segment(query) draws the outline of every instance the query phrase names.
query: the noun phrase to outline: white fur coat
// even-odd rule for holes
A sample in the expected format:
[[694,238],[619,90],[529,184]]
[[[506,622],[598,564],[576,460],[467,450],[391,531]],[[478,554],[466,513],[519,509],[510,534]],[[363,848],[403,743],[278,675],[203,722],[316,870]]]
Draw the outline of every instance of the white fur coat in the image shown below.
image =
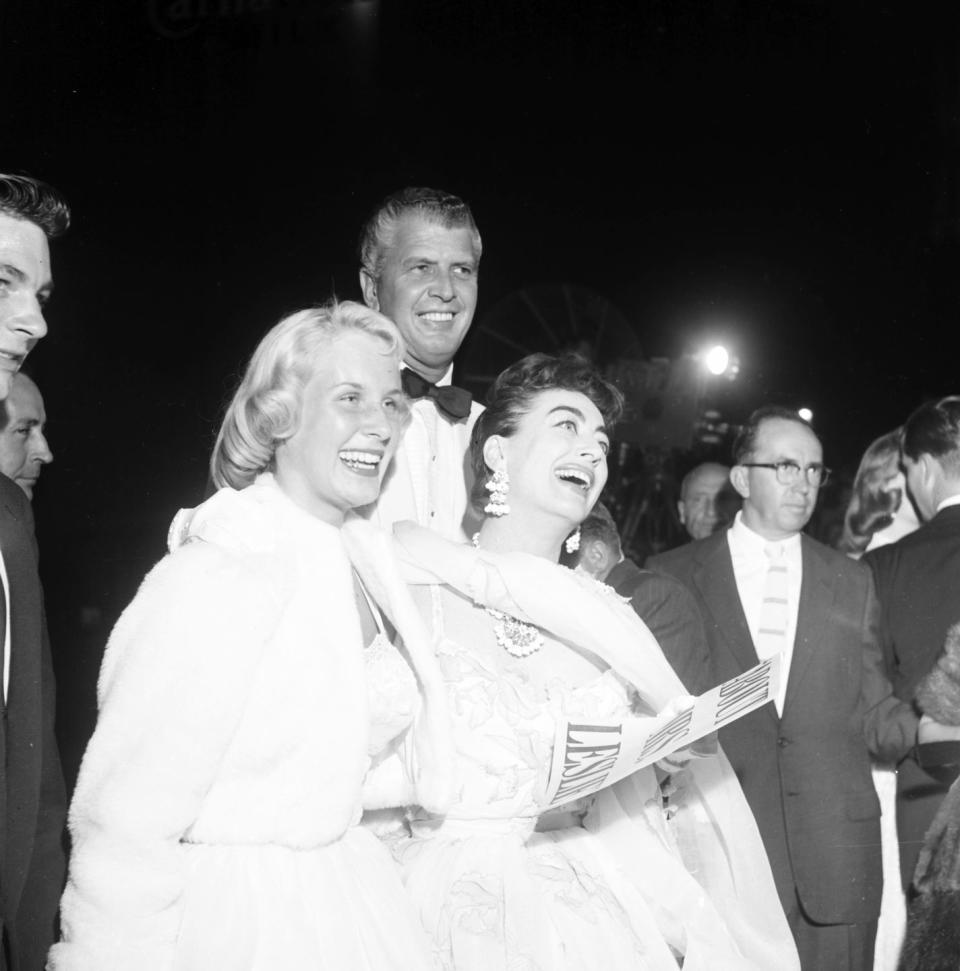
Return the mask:
[[[223,490],[188,516],[179,516],[171,530],[171,553],[150,572],[110,637],[100,674],[98,726],[86,752],[69,817],[73,844],[68,885],[62,901],[63,941],[52,949],[48,967],[60,971],[147,971],[169,967],[181,919],[185,843],[268,844],[304,849],[331,844],[360,818],[362,785],[368,768],[366,699],[361,636],[344,533],[305,514],[266,476],[244,491]],[[427,703],[421,707],[420,726],[441,726],[445,715],[439,674],[423,633],[390,565],[386,540],[361,523],[349,538],[360,573],[380,588],[375,591],[401,630]],[[442,730],[422,731],[414,777],[421,782],[420,800],[443,807],[447,743]]]

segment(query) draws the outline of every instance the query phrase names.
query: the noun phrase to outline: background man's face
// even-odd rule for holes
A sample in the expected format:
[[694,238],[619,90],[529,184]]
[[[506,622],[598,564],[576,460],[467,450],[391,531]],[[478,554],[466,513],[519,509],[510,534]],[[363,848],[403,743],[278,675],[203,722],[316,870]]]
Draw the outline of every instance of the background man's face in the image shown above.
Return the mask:
[[467,227],[448,229],[415,213],[407,213],[398,220],[392,245],[385,255],[383,270],[378,281],[364,279],[364,294],[368,304],[394,321],[406,342],[406,360],[409,365],[434,381],[448,368],[471,324],[477,301],[478,258],[475,252],[473,232]]
[[30,378],[20,373],[13,378],[5,405],[9,421],[0,433],[0,473],[15,481],[30,499],[33,495],[33,489],[44,465],[52,461],[53,457],[44,435],[46,417],[42,398],[39,391]]
[[28,352],[47,331],[42,312],[42,305],[49,295],[52,285],[48,244],[44,232],[34,223],[0,213],[0,399],[6,398],[9,392],[11,378],[19,369]]
[[[819,488],[810,486],[803,475],[792,485],[783,485],[778,480],[775,470],[767,468],[750,468],[738,467],[737,488],[744,497],[743,521],[749,528],[770,540],[783,539],[800,532],[809,520],[814,510]],[[822,448],[815,434],[801,423],[779,418],[770,418],[762,423],[758,431],[754,453],[747,461],[761,463],[774,463],[789,460],[795,462],[802,470],[815,463],[822,463]]]
[[728,470],[720,466],[707,466],[696,471],[686,485],[680,504],[681,519],[688,534],[695,540],[706,538],[725,522],[724,512],[718,506],[718,497],[729,485]]

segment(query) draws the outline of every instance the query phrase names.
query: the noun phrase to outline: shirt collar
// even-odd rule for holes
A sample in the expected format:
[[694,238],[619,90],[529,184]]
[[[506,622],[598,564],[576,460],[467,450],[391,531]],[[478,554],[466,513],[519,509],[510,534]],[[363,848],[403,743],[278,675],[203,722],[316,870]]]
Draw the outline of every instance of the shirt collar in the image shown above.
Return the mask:
[[940,502],[937,507],[936,512],[939,512],[944,509],[951,506],[960,505],[960,493],[948,497]]
[[783,544],[786,552],[800,545],[800,532],[781,540],[775,541],[768,540],[747,526],[743,521],[742,510],[737,512],[730,530],[730,540],[736,548],[749,555],[763,555],[765,546],[771,542],[779,542]]
[[[452,384],[453,368],[452,362],[443,376],[434,384],[438,387],[448,386]],[[409,367],[404,361],[400,361],[400,369],[403,370]]]

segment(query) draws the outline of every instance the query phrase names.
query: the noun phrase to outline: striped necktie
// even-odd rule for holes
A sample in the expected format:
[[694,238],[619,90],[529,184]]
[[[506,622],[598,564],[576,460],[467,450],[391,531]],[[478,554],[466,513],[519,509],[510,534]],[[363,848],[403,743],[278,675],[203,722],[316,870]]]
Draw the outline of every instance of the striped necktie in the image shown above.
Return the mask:
[[787,646],[788,614],[788,579],[784,543],[767,543],[763,549],[768,559],[768,566],[765,580],[756,647],[758,657],[761,661],[785,650]]

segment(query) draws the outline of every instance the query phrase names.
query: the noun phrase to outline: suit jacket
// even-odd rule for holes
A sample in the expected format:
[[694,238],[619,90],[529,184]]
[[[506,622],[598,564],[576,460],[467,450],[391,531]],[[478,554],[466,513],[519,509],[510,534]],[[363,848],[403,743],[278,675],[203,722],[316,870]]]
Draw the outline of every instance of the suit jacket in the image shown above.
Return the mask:
[[[894,543],[869,552],[862,559],[873,571],[882,613],[882,646],[887,673],[897,696],[905,702],[911,702],[918,683],[932,668],[943,648],[947,629],[960,619],[960,505],[944,509],[923,526]],[[927,775],[912,758],[904,762],[898,773],[898,833],[901,844],[901,864],[903,880],[908,884],[912,877],[924,835],[950,785]]]
[[[884,675],[877,630],[879,609],[868,569],[804,535],[801,540],[803,572],[795,641],[782,717],[771,703],[720,730],[721,743],[736,772],[758,824],[784,908],[793,907],[797,895],[808,917],[819,924],[864,923],[878,917],[882,887],[879,806],[871,778],[870,751],[887,761],[898,761],[915,742],[917,719],[912,710],[895,699]],[[648,565],[681,579],[696,596],[704,620],[716,681],[727,680],[759,662],[738,593],[727,536],[725,531],[654,558]]]
[[667,659],[690,694],[700,694],[714,686],[710,657],[705,630],[696,601],[684,585],[672,577],[639,568],[631,559],[625,558],[612,569],[604,581],[629,600],[632,607],[654,635]]
[[47,951],[53,942],[59,897],[63,887],[65,864],[63,841],[66,798],[54,731],[54,678],[37,565],[37,554],[31,508],[20,488],[0,474],[0,546],[8,578],[11,655],[6,711],[0,730],[6,758],[0,765],[0,920],[7,938],[11,971],[42,971]]

